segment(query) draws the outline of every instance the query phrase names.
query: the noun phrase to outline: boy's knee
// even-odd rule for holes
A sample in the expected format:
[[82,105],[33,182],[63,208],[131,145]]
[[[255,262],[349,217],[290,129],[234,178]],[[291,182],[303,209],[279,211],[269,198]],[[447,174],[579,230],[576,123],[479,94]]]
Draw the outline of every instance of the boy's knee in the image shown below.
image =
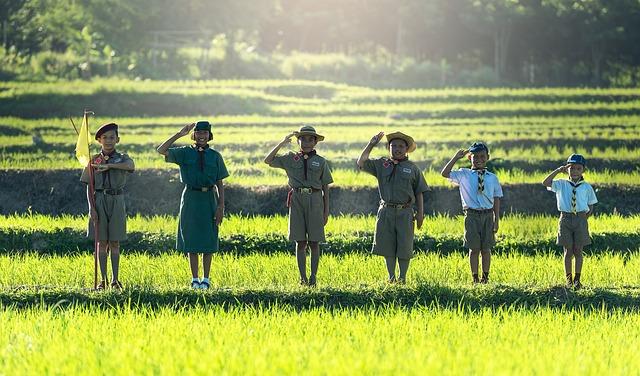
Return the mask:
[[297,244],[297,248],[301,249],[299,248],[305,249],[307,246],[308,242],[306,241],[297,241],[296,244]]
[[469,249],[469,256],[477,256],[479,255],[481,251],[477,249]]
[[481,251],[481,255],[484,257],[489,257],[491,255],[491,251],[490,249],[486,249]]
[[108,244],[110,249],[119,249],[120,246],[119,241],[109,241]]

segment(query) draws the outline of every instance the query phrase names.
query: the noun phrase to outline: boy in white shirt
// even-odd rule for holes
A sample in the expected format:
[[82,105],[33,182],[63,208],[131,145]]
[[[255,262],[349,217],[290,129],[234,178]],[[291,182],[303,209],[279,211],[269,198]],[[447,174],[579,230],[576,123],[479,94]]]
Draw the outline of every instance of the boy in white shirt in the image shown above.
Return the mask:
[[[591,244],[588,228],[588,217],[592,214],[593,206],[598,202],[592,186],[584,180],[583,175],[586,165],[586,160],[582,155],[574,154],[568,158],[566,165],[559,167],[548,175],[542,183],[549,190],[556,194],[557,206],[560,216],[558,229],[557,244],[564,247],[564,262],[567,285],[579,290],[582,286],[580,279],[583,260],[582,250],[584,246]],[[570,178],[554,180],[557,175],[567,172]],[[575,256],[575,277],[572,276],[572,260]]]
[[[462,204],[465,215],[464,223],[465,227],[464,238],[464,247],[469,248],[470,266],[474,283],[488,283],[491,257],[491,249],[495,244],[495,234],[499,229],[500,209],[500,199],[503,195],[502,189],[496,175],[486,170],[486,164],[489,159],[489,148],[483,142],[477,142],[472,144],[468,150],[462,149],[457,152],[441,171],[441,175],[459,186]],[[456,162],[466,156],[470,160],[472,168],[461,168],[456,171],[451,171]],[[482,257],[482,279],[478,277],[479,259],[480,253]]]

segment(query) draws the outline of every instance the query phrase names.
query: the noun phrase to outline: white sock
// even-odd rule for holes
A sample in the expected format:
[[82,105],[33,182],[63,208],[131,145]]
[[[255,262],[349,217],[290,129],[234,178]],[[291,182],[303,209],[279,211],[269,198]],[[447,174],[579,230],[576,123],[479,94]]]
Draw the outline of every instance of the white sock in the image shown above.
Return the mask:
[[199,284],[200,280],[199,278],[198,278],[192,278],[192,282],[198,282]]
[[202,281],[203,282],[209,283],[209,278],[203,278]]

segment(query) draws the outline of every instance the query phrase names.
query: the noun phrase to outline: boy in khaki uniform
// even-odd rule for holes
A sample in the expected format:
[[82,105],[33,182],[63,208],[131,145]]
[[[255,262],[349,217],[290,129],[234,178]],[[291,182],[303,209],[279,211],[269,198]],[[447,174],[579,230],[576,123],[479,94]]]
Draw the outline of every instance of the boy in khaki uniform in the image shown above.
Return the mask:
[[[328,221],[329,211],[329,185],[333,180],[327,161],[316,153],[315,147],[317,143],[324,140],[324,136],[318,134],[312,126],[304,125],[297,131],[286,136],[279,144],[274,147],[264,160],[270,167],[285,169],[290,189],[287,200],[287,205],[289,209],[289,240],[296,241],[296,254],[300,277],[300,283],[304,285],[315,286],[317,282],[317,273],[319,261],[319,242],[325,241],[324,227]],[[297,137],[300,151],[277,156],[278,150],[290,142],[293,136]],[[308,280],[306,274],[306,250],[307,244],[311,251],[311,273]]]
[[[459,186],[462,204],[465,215],[464,224],[464,247],[469,249],[470,266],[474,283],[488,283],[490,269],[491,249],[495,244],[495,234],[499,229],[500,209],[500,199],[503,195],[502,189],[496,175],[486,170],[486,163],[489,159],[489,148],[482,142],[472,143],[468,150],[459,150],[445,166],[441,172],[442,176],[449,179],[453,183]],[[467,155],[472,165],[472,169],[462,168],[456,171],[451,171],[456,162]],[[479,259],[480,253],[482,257],[482,280],[478,277]]]
[[[593,212],[593,205],[598,202],[594,191],[591,185],[584,181],[583,174],[586,164],[585,158],[578,154],[573,154],[568,158],[567,163],[550,173],[544,180],[542,184],[556,194],[558,211],[560,211],[560,216],[558,228],[557,244],[564,247],[564,263],[567,286],[579,289],[583,286],[580,280],[583,261],[582,248],[591,243],[588,227],[588,218]],[[563,179],[553,180],[557,175],[565,172],[569,173],[569,180]],[[572,260],[575,256],[575,279],[572,275]]]
[[[414,219],[419,230],[422,226],[424,217],[424,209],[423,192],[428,190],[426,182],[419,168],[413,163],[408,160],[407,153],[412,152],[417,148],[413,138],[400,132],[396,132],[386,135],[390,157],[370,160],[369,155],[374,146],[378,144],[385,134],[381,132],[372,138],[357,161],[359,169],[376,177],[378,181],[378,187],[380,198],[380,204],[377,214],[376,227],[372,252],[385,258],[388,275],[388,281],[392,283],[396,282],[405,283],[410,260],[413,256],[414,226]],[[398,279],[396,279],[396,262],[400,270]],[[414,217],[413,208],[414,203],[418,209]]]
[[[87,196],[89,207],[90,220],[87,237],[95,237],[93,221],[98,220],[98,257],[102,279],[96,289],[101,290],[106,289],[107,269],[107,249],[111,254],[112,275],[111,288],[122,289],[122,285],[118,279],[119,271],[119,261],[120,241],[126,240],[126,210],[124,198],[124,189],[128,175],[134,171],[134,161],[126,154],[117,152],[115,148],[119,142],[118,125],[114,123],[109,123],[100,127],[95,134],[95,139],[101,144],[102,148],[100,153],[92,157],[91,164],[94,169],[95,207],[91,204],[89,188],[87,186]],[[90,177],[89,170],[85,167],[80,180],[88,185]]]

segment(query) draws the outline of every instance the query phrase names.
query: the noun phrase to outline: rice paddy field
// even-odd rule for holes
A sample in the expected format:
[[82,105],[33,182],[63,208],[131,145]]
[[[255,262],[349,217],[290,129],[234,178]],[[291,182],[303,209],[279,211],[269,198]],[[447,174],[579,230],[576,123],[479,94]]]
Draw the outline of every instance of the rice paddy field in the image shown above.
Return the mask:
[[[3,178],[0,191],[19,189],[25,193],[24,210],[0,216],[0,375],[43,374],[420,374],[478,374],[569,375],[636,374],[640,364],[636,341],[640,333],[640,213],[597,212],[589,221],[593,244],[585,250],[582,290],[565,288],[561,249],[554,244],[558,218],[549,214],[504,213],[492,259],[490,284],[472,285],[462,238],[462,217],[446,213],[430,214],[415,239],[416,254],[405,285],[387,283],[383,260],[370,254],[375,216],[352,213],[330,216],[316,288],[299,286],[292,244],[287,241],[287,216],[229,214],[221,228],[221,252],[213,257],[210,291],[191,290],[187,259],[175,251],[176,213],[132,215],[128,221],[129,239],[122,244],[121,275],[124,291],[93,292],[92,243],[85,238],[86,216],[32,211],[29,205],[52,198],[35,196],[30,186],[13,187]],[[327,138],[317,149],[331,163],[336,187],[355,190],[375,189],[375,179],[356,172],[355,160],[373,134],[400,130],[415,137],[419,148],[409,157],[422,168],[429,186],[454,190],[438,171],[457,150],[481,139],[491,146],[491,168],[506,187],[536,186],[572,153],[583,153],[589,162],[585,178],[596,187],[615,187],[634,198],[640,184],[640,89],[485,89],[383,90],[325,82],[247,80],[190,82],[97,80],[92,82],[0,83],[0,169],[3,174],[30,174],[39,185],[58,172],[80,170],[73,154],[77,136],[67,117],[72,114],[78,127],[84,107],[95,112],[91,128],[111,120],[121,125],[121,149],[134,159],[139,174],[178,171],[155,152],[155,147],[186,124],[204,118],[214,123],[212,146],[223,154],[231,175],[226,183],[240,190],[284,186],[285,174],[264,165],[261,160],[284,136],[308,122]],[[383,144],[371,156],[385,156]]]

